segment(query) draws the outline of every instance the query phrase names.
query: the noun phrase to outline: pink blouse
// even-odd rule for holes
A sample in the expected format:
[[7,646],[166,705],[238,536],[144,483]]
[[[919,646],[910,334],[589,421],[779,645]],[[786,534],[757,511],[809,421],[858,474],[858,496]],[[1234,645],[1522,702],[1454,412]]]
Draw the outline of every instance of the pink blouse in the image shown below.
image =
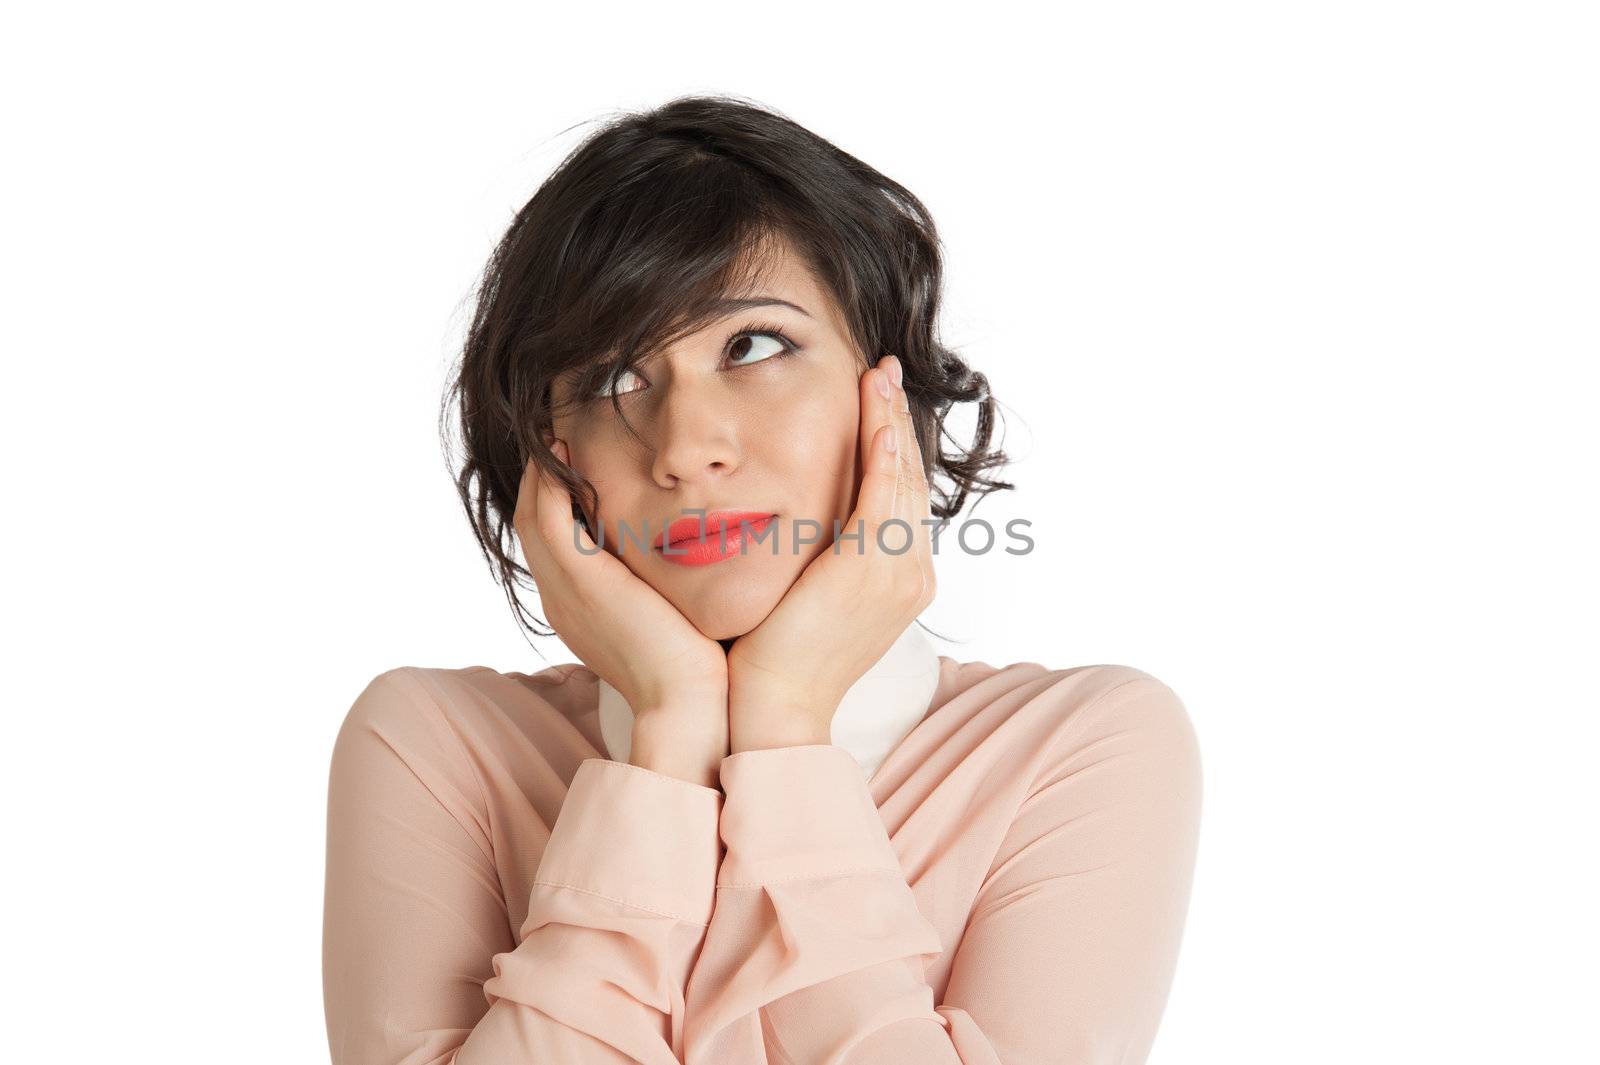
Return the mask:
[[848,750],[831,743],[737,752],[720,763],[721,792],[605,757],[595,674],[575,663],[525,675],[486,668],[395,668],[374,678],[352,705],[333,747],[329,788],[323,969],[326,1015],[333,1065],[551,1065],[642,1062],[648,1065],[1038,1065],[1135,1065],[1147,1059],[1175,972],[1197,850],[1203,780],[1195,731],[1180,699],[1157,678],[1128,666],[959,663],[943,655],[930,708],[868,777]]

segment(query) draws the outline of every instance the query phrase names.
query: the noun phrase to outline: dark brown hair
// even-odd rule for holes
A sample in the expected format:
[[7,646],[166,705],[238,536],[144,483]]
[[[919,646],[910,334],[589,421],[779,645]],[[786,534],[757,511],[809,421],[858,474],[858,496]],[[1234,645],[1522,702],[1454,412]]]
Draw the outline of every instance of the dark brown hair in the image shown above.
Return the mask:
[[[723,315],[717,303],[756,274],[775,238],[794,248],[838,305],[860,352],[874,365],[883,352],[898,356],[925,464],[934,518],[954,518],[969,497],[1015,486],[984,475],[1009,460],[991,441],[998,410],[985,379],[936,338],[942,274],[940,242],[930,212],[908,189],[774,110],[731,95],[677,97],[650,111],[613,116],[568,155],[517,213],[485,267],[462,352],[445,395],[441,427],[458,402],[459,458],[445,431],[446,457],[478,544],[522,625],[531,619],[516,591],[533,583],[521,562],[512,521],[521,474],[530,457],[575,493],[574,518],[598,513],[595,487],[555,457],[543,440],[553,424],[552,382],[568,374],[582,375],[574,394],[581,396],[619,378],[647,354]],[[956,403],[977,404],[974,439],[965,447],[945,429],[945,418]]]

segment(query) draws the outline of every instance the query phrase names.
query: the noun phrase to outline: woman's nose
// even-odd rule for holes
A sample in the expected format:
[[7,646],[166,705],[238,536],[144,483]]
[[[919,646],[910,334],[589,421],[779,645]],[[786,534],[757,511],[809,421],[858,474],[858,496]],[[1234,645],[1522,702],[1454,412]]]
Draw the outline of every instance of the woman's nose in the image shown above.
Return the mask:
[[665,389],[665,395],[656,413],[654,429],[656,448],[651,465],[652,478],[657,485],[668,489],[726,476],[737,466],[739,459],[738,432],[728,395],[713,382],[695,382],[675,381]]

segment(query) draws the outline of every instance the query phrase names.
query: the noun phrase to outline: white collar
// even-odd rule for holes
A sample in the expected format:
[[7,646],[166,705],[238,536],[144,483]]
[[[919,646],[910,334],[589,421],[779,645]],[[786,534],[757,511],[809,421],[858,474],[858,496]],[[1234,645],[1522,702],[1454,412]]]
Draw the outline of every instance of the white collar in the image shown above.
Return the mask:
[[[845,694],[831,722],[830,742],[849,751],[869,779],[879,765],[926,715],[940,676],[940,656],[914,621]],[[611,759],[626,762],[629,757],[634,714],[622,694],[603,679],[598,679],[600,732]]]

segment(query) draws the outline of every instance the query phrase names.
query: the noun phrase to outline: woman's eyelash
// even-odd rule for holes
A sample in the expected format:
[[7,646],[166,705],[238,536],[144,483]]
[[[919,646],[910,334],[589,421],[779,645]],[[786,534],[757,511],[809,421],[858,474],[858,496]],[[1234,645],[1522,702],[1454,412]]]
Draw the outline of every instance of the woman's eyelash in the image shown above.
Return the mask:
[[[792,356],[802,350],[779,326],[770,323],[752,322],[731,334],[726,341],[723,349],[725,355],[736,341],[746,336],[767,336],[778,341],[783,349],[759,361],[764,362],[774,361]],[[588,391],[589,399],[606,399],[611,398],[600,390],[611,382],[609,373],[601,373],[599,381]],[[638,373],[634,370],[629,372]]]
[[783,350],[761,361],[770,361],[787,357],[800,351],[800,346],[792,341],[779,326],[765,323],[751,323],[730,336],[724,347],[724,351],[731,347],[735,341],[745,336],[765,335],[779,341]]

